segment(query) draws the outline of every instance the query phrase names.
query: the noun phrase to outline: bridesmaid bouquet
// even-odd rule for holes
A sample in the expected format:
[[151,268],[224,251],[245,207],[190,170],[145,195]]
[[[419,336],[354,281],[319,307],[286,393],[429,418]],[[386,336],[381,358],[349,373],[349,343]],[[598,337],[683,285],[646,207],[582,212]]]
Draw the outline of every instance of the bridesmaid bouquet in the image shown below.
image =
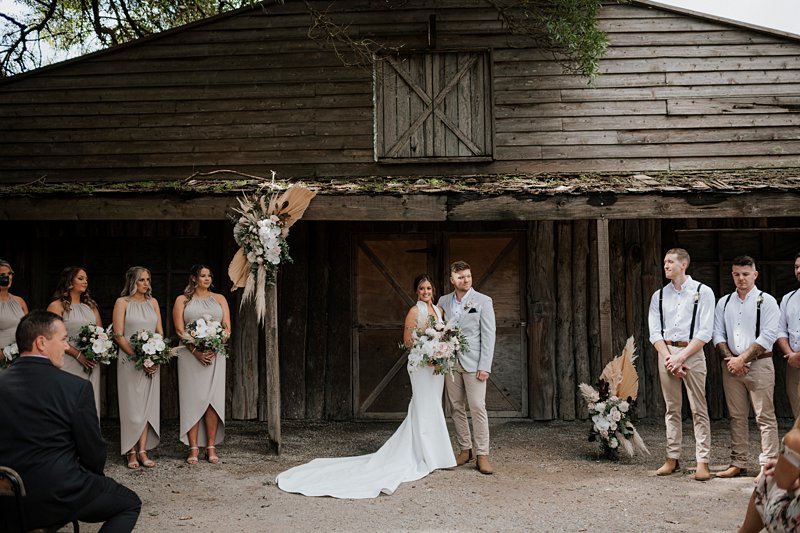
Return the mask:
[[156,365],[162,365],[168,363],[173,356],[171,349],[161,334],[145,330],[142,330],[137,332],[130,337],[130,342],[134,352],[133,356],[129,356],[129,359],[134,362],[137,369],[141,369],[150,368]]
[[458,356],[468,350],[468,343],[460,329],[453,321],[447,322],[437,321],[432,315],[429,319],[429,325],[424,329],[417,329],[412,334],[412,345],[409,352],[408,359],[413,366],[423,367],[432,366],[435,374],[448,374],[452,375],[458,360]]
[[211,351],[215,352],[220,356],[227,358],[229,354],[226,344],[228,340],[228,334],[220,322],[212,319],[211,315],[206,315],[186,325],[185,331],[181,341],[188,346],[193,346],[198,350],[206,352]]
[[13,360],[17,358],[19,354],[19,351],[16,342],[13,342],[2,349],[3,353],[3,357],[0,360],[0,368],[8,368],[13,361]]
[[[117,352],[111,331],[111,327],[105,329],[100,326],[92,324],[86,324],[80,328],[75,344],[76,349],[80,351],[87,360],[94,361],[101,364],[108,365],[113,360],[117,358]],[[83,370],[91,375],[93,369],[89,368]]]

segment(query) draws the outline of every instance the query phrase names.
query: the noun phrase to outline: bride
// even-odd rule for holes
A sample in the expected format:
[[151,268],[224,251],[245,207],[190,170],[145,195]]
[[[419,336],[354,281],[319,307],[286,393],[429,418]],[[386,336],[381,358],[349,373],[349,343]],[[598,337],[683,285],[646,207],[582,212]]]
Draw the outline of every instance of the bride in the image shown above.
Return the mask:
[[[392,494],[401,483],[422,479],[435,469],[456,467],[455,459],[441,406],[445,375],[434,375],[432,367],[419,367],[409,364],[407,368],[412,386],[412,396],[406,418],[395,432],[378,451],[368,455],[338,458],[319,458],[281,473],[277,478],[278,487],[282,490],[312,496],[326,496],[357,499],[378,497],[380,493]],[[406,346],[411,347],[411,335],[414,329],[425,327],[431,315],[438,321],[442,320],[442,310],[433,304],[434,289],[428,274],[421,274],[414,280],[414,289],[418,298],[417,304],[409,310],[406,317],[403,339]]]

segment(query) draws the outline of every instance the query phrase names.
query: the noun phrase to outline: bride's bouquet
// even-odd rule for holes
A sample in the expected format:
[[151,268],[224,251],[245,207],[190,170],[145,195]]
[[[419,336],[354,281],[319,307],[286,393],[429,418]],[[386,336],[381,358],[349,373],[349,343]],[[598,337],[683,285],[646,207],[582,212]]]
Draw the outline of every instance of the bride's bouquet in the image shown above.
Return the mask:
[[4,369],[9,367],[13,360],[19,356],[19,351],[16,342],[12,342],[12,343],[6,346],[2,349],[3,353],[3,356],[0,360],[0,368]]
[[188,346],[193,346],[198,350],[205,352],[211,351],[216,352],[218,356],[228,357],[229,353],[226,344],[228,340],[228,334],[220,322],[212,319],[211,315],[206,315],[186,325],[184,333],[182,337],[182,342]]
[[162,365],[168,363],[173,356],[171,349],[161,334],[145,330],[140,330],[132,335],[129,340],[134,351],[134,354],[128,358],[134,362],[137,369],[141,369],[150,368],[156,365]]
[[[76,349],[80,351],[87,360],[94,361],[101,364],[109,365],[111,361],[117,359],[117,353],[116,346],[112,339],[111,326],[107,329],[101,327],[93,324],[86,324],[80,328],[76,339],[74,340]],[[83,370],[91,375],[93,369],[87,368]]]
[[452,321],[444,322],[437,320],[431,315],[428,326],[423,329],[415,329],[411,335],[412,344],[408,355],[408,359],[412,366],[423,367],[434,367],[434,374],[453,374],[459,355],[468,351],[468,344],[465,337],[458,326]]

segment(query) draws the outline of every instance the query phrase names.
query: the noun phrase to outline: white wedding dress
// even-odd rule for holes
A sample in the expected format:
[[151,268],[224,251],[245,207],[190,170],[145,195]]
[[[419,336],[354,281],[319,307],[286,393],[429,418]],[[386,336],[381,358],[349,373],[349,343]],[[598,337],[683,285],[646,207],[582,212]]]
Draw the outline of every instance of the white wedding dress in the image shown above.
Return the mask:
[[[444,375],[434,375],[431,367],[422,368],[408,366],[412,389],[412,396],[406,418],[395,432],[377,452],[362,456],[335,458],[319,458],[279,474],[276,481],[281,490],[311,496],[328,496],[354,499],[375,498],[381,493],[392,494],[401,483],[420,479],[437,469],[454,467],[456,463],[442,408]],[[420,322],[424,322],[427,317],[427,305],[418,301]],[[442,318],[435,306],[438,320]]]

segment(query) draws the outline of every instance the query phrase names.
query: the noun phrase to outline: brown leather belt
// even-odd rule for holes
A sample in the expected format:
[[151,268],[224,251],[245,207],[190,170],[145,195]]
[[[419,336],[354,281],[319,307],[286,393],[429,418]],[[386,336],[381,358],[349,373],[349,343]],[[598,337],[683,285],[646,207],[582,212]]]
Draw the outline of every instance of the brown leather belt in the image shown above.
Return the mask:
[[671,341],[665,340],[664,343],[668,346],[683,347],[687,347],[690,343],[686,341]]

